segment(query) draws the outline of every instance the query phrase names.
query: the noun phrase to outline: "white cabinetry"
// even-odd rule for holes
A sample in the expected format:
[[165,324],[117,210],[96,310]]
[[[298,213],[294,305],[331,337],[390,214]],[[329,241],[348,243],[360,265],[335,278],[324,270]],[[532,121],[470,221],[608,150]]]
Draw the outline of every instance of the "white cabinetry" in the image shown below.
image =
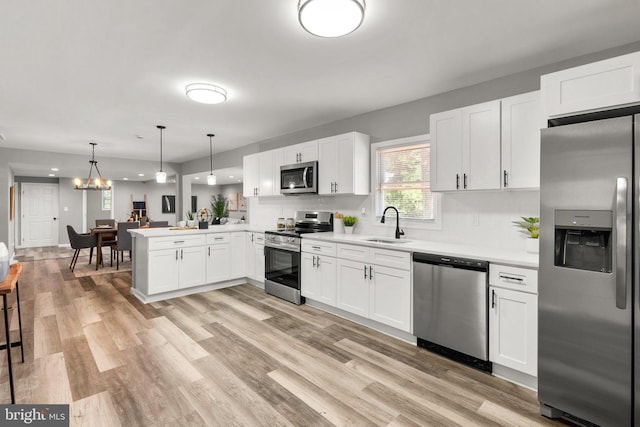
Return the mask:
[[319,193],[324,195],[345,194],[367,195],[370,191],[370,147],[369,136],[356,132],[352,132],[318,140],[319,162],[319,182],[318,187]]
[[479,190],[500,189],[500,101],[498,100],[431,115],[430,120],[430,128],[432,133],[431,146],[431,191]]
[[489,357],[492,362],[532,376],[537,376],[537,310],[538,306],[537,289],[537,270],[491,264],[489,280],[490,284],[489,335]]
[[230,238],[230,233],[218,233],[207,235],[207,246],[206,279],[207,283],[211,283],[229,280],[231,276],[231,267],[230,263],[231,259],[230,247],[231,249]]
[[[410,254],[406,252],[395,251],[351,245],[337,244],[337,285],[336,306],[341,309],[379,322],[407,332],[411,332],[411,295]],[[369,260],[368,262],[356,261],[359,259]],[[391,260],[391,264],[386,263]]]
[[204,236],[188,236],[184,237],[168,238],[167,237],[155,239],[149,243],[147,261],[148,278],[147,293],[150,295],[204,284],[206,276]]
[[231,257],[230,264],[230,279],[236,279],[241,278],[246,276],[246,259],[247,255],[246,250],[246,234],[243,230],[242,232],[230,232],[230,253]]
[[502,125],[501,133],[502,147],[502,188],[538,188],[540,180],[540,128],[544,126],[541,120],[542,110],[540,91],[536,91],[502,99],[501,103]]
[[306,241],[303,238],[301,248],[302,252],[301,257],[301,292],[302,296],[318,301],[331,306],[336,306],[336,244],[331,242],[311,241]]
[[546,117],[556,117],[632,104],[640,102],[640,52],[636,52],[584,65],[541,76],[541,81]]
[[[245,197],[264,196],[269,196],[274,195],[274,188],[276,181],[274,167],[274,153],[279,150],[271,150],[243,157],[243,194]],[[279,175],[279,165],[278,167],[278,177]],[[275,194],[279,194],[278,190]]]
[[283,164],[288,165],[298,163],[309,162],[318,160],[318,140],[288,146],[283,148]]
[[264,282],[265,274],[264,243],[264,234],[262,233],[249,232],[247,235],[247,258],[246,273],[247,277],[260,282]]

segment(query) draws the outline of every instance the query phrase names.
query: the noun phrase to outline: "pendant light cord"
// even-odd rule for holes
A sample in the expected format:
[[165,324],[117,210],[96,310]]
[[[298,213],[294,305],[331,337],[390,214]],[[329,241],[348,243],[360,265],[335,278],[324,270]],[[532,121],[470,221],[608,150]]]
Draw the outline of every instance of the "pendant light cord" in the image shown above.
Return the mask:
[[207,134],[207,135],[210,139],[210,175],[213,175],[212,168],[212,137],[216,136],[213,134]]
[[162,138],[163,134],[163,129],[167,128],[166,127],[161,125],[157,125],[157,128],[160,129],[160,172],[163,172],[163,167],[162,169],[163,161],[163,142]]

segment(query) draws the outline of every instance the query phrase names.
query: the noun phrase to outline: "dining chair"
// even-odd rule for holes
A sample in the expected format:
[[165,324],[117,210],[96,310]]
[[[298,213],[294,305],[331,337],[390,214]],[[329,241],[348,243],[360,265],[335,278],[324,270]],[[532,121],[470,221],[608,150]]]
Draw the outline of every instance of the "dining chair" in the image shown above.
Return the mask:
[[115,246],[115,252],[117,269],[119,270],[119,266],[120,258],[124,263],[124,251],[128,249],[130,258],[131,260],[132,241],[132,237],[128,230],[131,229],[135,229],[140,227],[140,222],[120,222],[116,225],[118,230],[116,244],[112,248],[112,252]]
[[81,248],[82,249],[89,248],[90,252],[89,264],[91,264],[93,250],[97,245],[97,235],[93,235],[89,233],[85,233],[81,234],[77,233],[71,225],[67,225],[67,229],[70,243],[71,247],[75,250],[69,267],[73,273]]
[[149,227],[152,228],[167,227],[169,226],[168,221],[152,221],[150,222],[149,223]]
[[113,228],[115,228],[115,219],[95,219],[96,227],[103,225],[108,225],[112,227]]

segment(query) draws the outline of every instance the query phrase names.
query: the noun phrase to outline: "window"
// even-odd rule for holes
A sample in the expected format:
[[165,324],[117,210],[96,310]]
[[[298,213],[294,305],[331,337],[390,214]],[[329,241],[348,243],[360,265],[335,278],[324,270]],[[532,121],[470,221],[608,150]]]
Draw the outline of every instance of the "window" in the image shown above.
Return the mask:
[[103,190],[102,193],[102,210],[105,211],[111,211],[112,209],[112,190]]
[[375,197],[375,210],[377,217],[381,216],[385,206],[393,206],[397,208],[402,219],[411,221],[414,225],[421,224],[435,223],[438,211],[438,199],[437,194],[432,194],[430,188],[430,145],[428,136],[420,136],[373,144],[374,169]]

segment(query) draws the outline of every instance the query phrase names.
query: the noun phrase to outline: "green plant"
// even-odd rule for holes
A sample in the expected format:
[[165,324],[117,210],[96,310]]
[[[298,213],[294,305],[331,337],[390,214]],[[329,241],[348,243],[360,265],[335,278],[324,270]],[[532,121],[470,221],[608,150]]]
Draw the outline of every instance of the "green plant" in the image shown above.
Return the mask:
[[358,218],[354,216],[345,216],[342,218],[344,226],[350,227],[354,225],[358,220]]
[[186,211],[186,213],[187,219],[191,221],[194,220],[194,214],[191,212],[190,211]]
[[516,226],[522,229],[521,232],[528,235],[530,238],[537,239],[539,236],[539,225],[540,219],[537,217],[521,217],[522,221],[512,221]]
[[221,194],[216,195],[212,196],[211,201],[211,205],[214,217],[217,218],[228,217],[228,199]]

